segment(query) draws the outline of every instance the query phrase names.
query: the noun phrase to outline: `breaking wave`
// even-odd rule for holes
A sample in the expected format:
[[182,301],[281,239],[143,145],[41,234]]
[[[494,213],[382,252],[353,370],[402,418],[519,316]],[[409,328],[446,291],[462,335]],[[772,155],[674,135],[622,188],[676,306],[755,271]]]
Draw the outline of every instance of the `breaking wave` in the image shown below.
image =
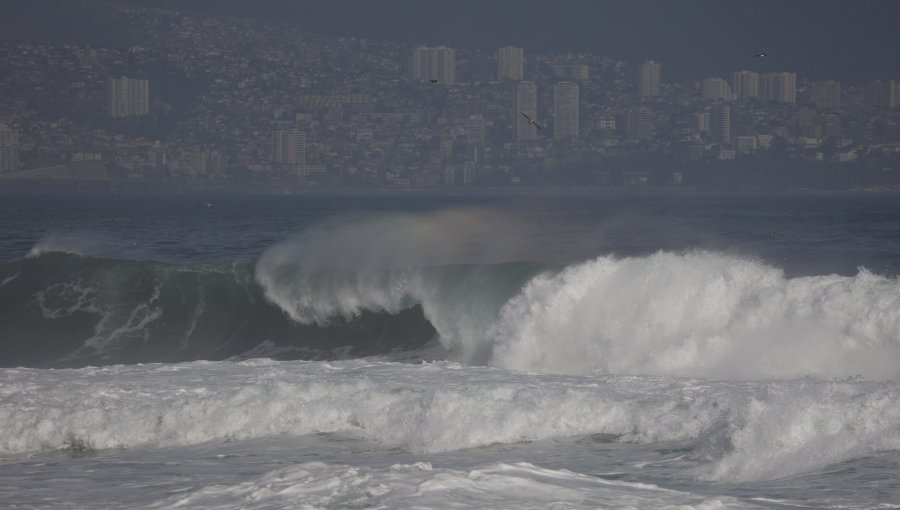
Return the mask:
[[[300,323],[325,324],[337,317],[352,318],[364,311],[395,312],[419,304],[443,345],[462,362],[533,372],[579,374],[638,374],[751,379],[859,375],[871,378],[891,378],[900,374],[900,285],[897,279],[880,276],[861,268],[855,276],[828,275],[786,278],[782,271],[758,261],[713,252],[659,252],[648,256],[619,258],[608,256],[562,268],[532,263],[419,267],[393,263],[361,268],[361,264],[336,268],[331,262],[308,257],[301,242],[272,247],[257,263],[255,275],[267,298]],[[405,246],[377,245],[375,251],[405,253]]]
[[[697,477],[718,480],[762,480],[789,476],[846,460],[900,449],[900,280],[860,268],[855,274],[790,277],[765,262],[717,252],[660,252],[637,256],[603,256],[568,264],[523,261],[505,220],[458,211],[427,216],[382,216],[360,221],[323,223],[267,250],[254,264],[189,268],[159,262],[98,257],[62,245],[36,247],[28,258],[0,264],[0,363],[8,367],[81,367],[76,370],[0,369],[0,453],[13,454],[58,449],[100,449],[143,445],[176,446],[212,441],[347,431],[385,445],[420,452],[437,452],[508,443],[600,434],[637,443],[688,441],[690,457],[702,460]],[[316,362],[250,360],[263,357]]]
[[666,377],[651,377],[534,375],[442,362],[416,365],[355,360],[319,362],[253,360],[239,363],[216,362],[104,367],[73,370],[0,369],[0,375],[11,383],[0,386],[0,453],[12,454],[59,449],[85,450],[144,446],[181,446],[206,442],[334,432],[350,433],[392,447],[418,452],[439,452],[518,442],[601,434],[636,443],[687,441],[691,457],[699,460],[695,477],[719,480],[765,480],[817,469],[840,461],[900,449],[900,387],[894,382],[863,381],[859,379],[728,382]]
[[70,367],[124,363],[168,362],[256,357],[266,356],[281,359],[330,359],[403,353],[423,348],[435,334],[416,306],[394,313],[364,312],[352,321],[335,320],[326,327],[296,323],[266,300],[252,276],[252,265],[236,265],[220,268],[182,268],[158,262],[108,259],[57,252],[47,252],[18,261],[0,264],[0,339],[1,366]]
[[83,366],[90,364],[182,361],[258,357],[317,360],[375,356],[403,359],[445,358],[469,364],[543,373],[660,375],[732,379],[860,376],[876,380],[900,376],[900,283],[897,278],[877,275],[862,268],[853,276],[827,275],[787,278],[782,271],[763,262],[715,252],[665,252],[629,257],[604,256],[568,265],[516,261],[514,231],[502,218],[484,222],[470,211],[421,216],[387,216],[364,221],[324,223],[267,250],[256,263],[214,268],[185,268],[152,261],[120,260],[38,249],[26,259],[0,264],[0,332],[5,366]]

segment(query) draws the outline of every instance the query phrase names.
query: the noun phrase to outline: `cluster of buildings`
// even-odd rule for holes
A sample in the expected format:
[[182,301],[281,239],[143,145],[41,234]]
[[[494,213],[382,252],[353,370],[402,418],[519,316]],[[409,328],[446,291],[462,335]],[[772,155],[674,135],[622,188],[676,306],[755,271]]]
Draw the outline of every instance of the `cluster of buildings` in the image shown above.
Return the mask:
[[[366,186],[409,187],[575,183],[614,185],[635,181],[617,174],[638,171],[641,158],[660,156],[673,167],[773,156],[801,161],[850,162],[876,154],[883,158],[900,157],[900,86],[893,80],[862,85],[804,79],[791,72],[736,71],[725,77],[710,77],[689,83],[666,82],[662,64],[651,60],[633,66],[595,53],[531,54],[519,46],[469,52],[443,46],[419,46],[322,36],[289,25],[117,5],[103,14],[133,34],[132,46],[113,48],[9,42],[0,45],[0,172],[7,175],[71,162],[102,161],[120,177],[134,181],[291,184],[301,186]],[[685,170],[668,170],[667,185],[685,182]]]

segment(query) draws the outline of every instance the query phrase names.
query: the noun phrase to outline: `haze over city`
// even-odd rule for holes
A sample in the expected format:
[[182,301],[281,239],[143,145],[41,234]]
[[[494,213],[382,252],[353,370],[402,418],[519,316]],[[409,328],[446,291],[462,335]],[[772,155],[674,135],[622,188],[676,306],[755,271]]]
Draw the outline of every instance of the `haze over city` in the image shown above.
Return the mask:
[[179,183],[197,189],[465,189],[490,188],[821,189],[888,189],[898,185],[900,71],[890,49],[896,48],[898,7],[892,2],[584,2],[456,2],[261,2],[77,2],[43,0],[8,4],[4,22],[0,76],[4,187],[97,186],[113,189],[153,189]]

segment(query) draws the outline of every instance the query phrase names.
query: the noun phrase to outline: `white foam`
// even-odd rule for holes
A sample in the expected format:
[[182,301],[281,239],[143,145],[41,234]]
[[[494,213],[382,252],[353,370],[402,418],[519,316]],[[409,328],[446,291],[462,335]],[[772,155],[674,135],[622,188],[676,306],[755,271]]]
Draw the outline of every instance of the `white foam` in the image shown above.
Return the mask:
[[16,279],[20,276],[20,272],[18,270],[16,273],[10,276],[3,278],[0,282],[0,288],[4,287],[5,286]]
[[[494,289],[496,280],[488,278],[491,267],[483,264],[513,260],[522,237],[523,226],[495,211],[467,208],[422,215],[387,215],[365,220],[340,218],[309,228],[294,238],[270,248],[256,263],[255,277],[267,298],[298,322],[326,324],[335,317],[354,318],[365,310],[395,312],[421,303],[425,314],[440,334],[444,345],[459,352],[462,360],[484,364],[487,360],[484,342],[472,340],[483,335],[485,326],[493,321],[499,308],[517,289]],[[450,264],[469,263],[467,274],[455,274]]]
[[27,258],[33,258],[46,253],[56,252],[77,255],[84,255],[95,254],[103,243],[96,235],[92,234],[69,232],[52,232],[47,234],[30,249]]
[[328,432],[347,432],[393,447],[419,452],[439,452],[504,443],[595,434],[606,434],[643,443],[673,440],[697,441],[697,454],[709,460],[698,476],[724,480],[759,480],[807,471],[881,451],[900,449],[900,384],[889,382],[842,381],[718,382],[659,377],[579,377],[525,374],[443,363],[415,365],[357,361],[324,363],[258,361],[237,363],[203,362],[175,365],[124,366],[68,370],[7,369],[0,371],[0,452],[8,454],[67,448],[98,449],[144,446],[182,446],[217,440],[236,440]]
[[786,279],[780,270],[758,262],[714,253],[657,253],[651,256],[628,258],[602,257],[555,272],[538,273],[524,288],[501,288],[503,266],[471,266],[468,274],[454,278],[443,277],[439,267],[378,266],[386,256],[378,254],[370,267],[361,258],[358,270],[328,271],[309,261],[304,246],[292,244],[275,247],[258,262],[256,275],[268,298],[300,322],[324,322],[337,315],[352,316],[363,310],[397,311],[418,302],[439,334],[441,342],[463,362],[545,373],[591,374],[643,374],[752,379],[861,375],[868,378],[895,378],[900,376],[900,281],[879,276],[862,269],[853,277],[832,275]]
[[462,509],[558,510],[584,508],[619,508],[705,510],[728,508],[758,508],[731,498],[708,498],[681,492],[663,489],[650,485],[606,480],[569,471],[544,469],[525,462],[491,464],[469,470],[435,469],[430,463],[396,464],[386,468],[355,467],[314,462],[276,470],[235,485],[211,485],[188,493],[168,497],[148,508],[262,509],[267,508],[319,508]]
[[893,378],[900,375],[900,282],[861,270],[855,277],[823,276],[788,279],[778,270],[753,261],[709,253],[677,254],[661,252],[649,257],[621,259],[606,257],[571,267],[557,275],[539,276],[505,306],[490,335],[494,351],[493,364],[511,369],[561,373],[647,374],[758,379],[778,377],[863,375],[872,378]]

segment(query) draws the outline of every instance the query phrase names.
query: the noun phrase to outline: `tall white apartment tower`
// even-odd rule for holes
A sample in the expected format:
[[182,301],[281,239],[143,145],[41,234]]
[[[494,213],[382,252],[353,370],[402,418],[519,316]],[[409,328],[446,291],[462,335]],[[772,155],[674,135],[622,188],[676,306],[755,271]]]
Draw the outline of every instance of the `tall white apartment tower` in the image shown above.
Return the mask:
[[579,133],[579,85],[573,82],[560,82],[555,86],[554,93],[554,138],[558,139],[577,138]]
[[765,75],[763,81],[764,99],[784,103],[796,103],[796,73],[781,72],[779,73],[772,73]]
[[645,107],[638,108],[629,110],[626,116],[626,136],[631,139],[646,140],[653,139],[656,135],[656,124],[654,112]]
[[480,114],[470,116],[465,122],[464,126],[467,138],[467,143],[471,145],[483,147],[485,146],[486,138],[486,125],[484,117]]
[[742,100],[759,97],[759,73],[745,70],[731,73],[731,88],[737,99]]
[[305,132],[294,129],[289,130],[277,130],[273,133],[272,148],[272,160],[275,164],[299,167],[305,166],[306,158],[306,139]]
[[637,87],[639,97],[653,97],[658,96],[660,91],[661,69],[661,65],[651,60],[643,62],[639,70]]
[[533,125],[522,115],[523,113],[529,117],[535,122],[539,122],[537,115],[537,85],[530,81],[524,81],[517,84],[516,89],[514,107],[514,141],[519,142],[533,140],[537,138],[537,128]]
[[447,47],[423,47],[415,48],[409,62],[409,76],[411,80],[428,81],[434,80],[443,84],[452,84],[456,82],[456,69],[455,50]]
[[148,80],[132,79],[125,77],[121,77],[123,78],[110,80],[110,115],[114,117],[146,116],[149,112],[149,84]]
[[731,129],[730,108],[723,102],[717,102],[710,106],[709,124],[710,130],[710,138],[713,143],[722,145],[730,143],[731,139]]
[[18,170],[19,166],[19,136],[17,131],[3,124],[0,124],[0,173],[10,172]]
[[832,80],[822,82],[813,82],[809,84],[809,98],[818,108],[831,109],[840,109],[841,105],[841,83]]
[[497,72],[498,80],[513,80],[520,81],[523,79],[524,67],[524,62],[523,49],[511,46],[498,49],[497,58]]

